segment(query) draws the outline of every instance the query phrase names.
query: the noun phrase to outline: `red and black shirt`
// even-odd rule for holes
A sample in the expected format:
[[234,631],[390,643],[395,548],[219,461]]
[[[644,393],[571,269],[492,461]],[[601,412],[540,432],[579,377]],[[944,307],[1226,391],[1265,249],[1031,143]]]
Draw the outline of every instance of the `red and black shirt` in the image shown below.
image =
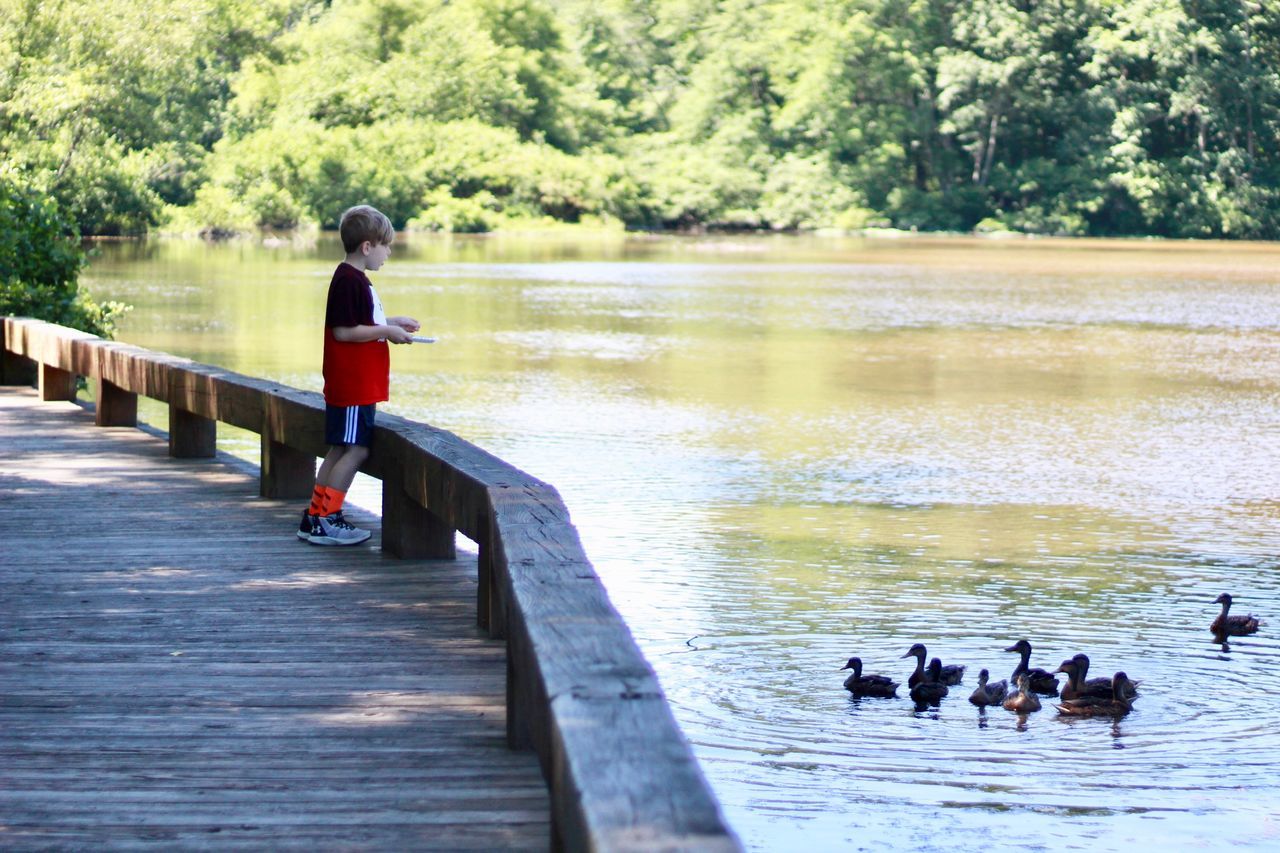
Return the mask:
[[334,327],[351,327],[386,323],[379,300],[367,276],[354,267],[344,262],[339,264],[329,285],[326,311],[323,360],[324,396],[327,404],[335,406],[361,406],[386,401],[389,397],[389,345],[383,340],[356,343],[336,341],[333,334]]

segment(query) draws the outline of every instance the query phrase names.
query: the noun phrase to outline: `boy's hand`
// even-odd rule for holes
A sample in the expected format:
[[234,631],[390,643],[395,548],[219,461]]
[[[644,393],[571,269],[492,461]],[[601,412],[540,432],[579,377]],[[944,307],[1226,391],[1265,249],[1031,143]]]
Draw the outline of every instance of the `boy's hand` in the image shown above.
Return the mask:
[[420,330],[420,323],[411,317],[403,316],[397,316],[388,319],[388,323],[392,325],[398,326],[411,333]]
[[387,326],[386,340],[392,343],[399,344],[408,344],[412,342],[412,334],[397,324]]

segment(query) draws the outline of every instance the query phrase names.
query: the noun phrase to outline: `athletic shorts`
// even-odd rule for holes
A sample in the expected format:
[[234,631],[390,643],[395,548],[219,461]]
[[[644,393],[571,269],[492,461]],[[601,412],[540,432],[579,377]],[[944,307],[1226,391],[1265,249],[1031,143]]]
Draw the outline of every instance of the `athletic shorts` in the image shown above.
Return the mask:
[[376,404],[344,407],[340,406],[326,405],[325,440],[329,446],[356,445],[370,448],[373,439]]

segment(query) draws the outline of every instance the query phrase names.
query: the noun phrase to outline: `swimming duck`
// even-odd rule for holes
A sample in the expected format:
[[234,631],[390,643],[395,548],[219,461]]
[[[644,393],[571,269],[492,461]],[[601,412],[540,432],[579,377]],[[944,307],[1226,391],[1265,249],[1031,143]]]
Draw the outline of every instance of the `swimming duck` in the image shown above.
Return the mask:
[[1132,684],[1125,673],[1121,671],[1116,673],[1112,679],[1112,695],[1108,697],[1100,697],[1088,695],[1064,701],[1056,706],[1060,714],[1075,716],[1124,716],[1132,710]]
[[973,704],[980,707],[991,705],[1000,705],[1007,696],[1007,681],[1003,680],[988,684],[989,673],[985,668],[980,670],[978,677],[978,683],[976,688],[969,697],[969,701]]
[[1030,692],[1031,688],[1031,678],[1025,673],[1020,673],[1016,680],[1018,692],[1009,696],[1001,703],[1005,709],[1021,714],[1031,713],[1041,709],[1041,703],[1037,696]]
[[1017,652],[1021,655],[1020,661],[1009,678],[1010,683],[1016,684],[1019,676],[1025,673],[1029,679],[1029,691],[1045,695],[1058,695],[1058,686],[1055,675],[1039,668],[1033,669],[1029,667],[1029,661],[1032,649],[1028,640],[1021,639],[1012,646],[1003,650],[1007,652]]
[[1260,623],[1258,619],[1251,615],[1228,615],[1233,600],[1231,594],[1223,593],[1213,602],[1222,604],[1222,611],[1213,621],[1210,627],[1211,632],[1219,637],[1248,635],[1257,632]]
[[[1103,698],[1111,697],[1113,692],[1112,679],[1100,677],[1091,679],[1087,677],[1090,664],[1089,656],[1079,653],[1061,664],[1057,671],[1066,673],[1068,677],[1068,684],[1062,688],[1061,699],[1068,700],[1088,696]],[[1138,682],[1127,679],[1125,689],[1127,698],[1137,697],[1136,686]]]
[[948,688],[943,679],[944,668],[939,658],[935,657],[931,660],[927,671],[924,675],[922,680],[911,687],[910,696],[917,706],[936,705],[949,693]]
[[[925,645],[916,642],[902,658],[914,656],[917,658],[916,668],[908,680],[909,687],[914,687],[925,679],[925,668],[924,661],[927,654]],[[940,683],[947,685],[956,685],[961,683],[965,667],[961,665],[947,665],[941,666]]]
[[895,697],[898,684],[886,676],[878,675],[862,675],[862,660],[857,657],[851,657],[842,669],[849,669],[853,671],[844,682],[844,688],[856,696]]

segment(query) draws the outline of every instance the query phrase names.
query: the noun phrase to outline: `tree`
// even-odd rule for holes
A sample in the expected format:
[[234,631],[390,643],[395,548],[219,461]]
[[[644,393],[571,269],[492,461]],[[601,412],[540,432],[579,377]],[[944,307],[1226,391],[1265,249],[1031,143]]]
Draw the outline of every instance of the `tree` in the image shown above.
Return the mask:
[[115,320],[127,309],[119,303],[111,302],[99,305],[78,290],[78,275],[83,263],[74,224],[60,212],[53,201],[21,185],[9,175],[0,174],[0,315],[34,317],[107,337],[112,335]]

